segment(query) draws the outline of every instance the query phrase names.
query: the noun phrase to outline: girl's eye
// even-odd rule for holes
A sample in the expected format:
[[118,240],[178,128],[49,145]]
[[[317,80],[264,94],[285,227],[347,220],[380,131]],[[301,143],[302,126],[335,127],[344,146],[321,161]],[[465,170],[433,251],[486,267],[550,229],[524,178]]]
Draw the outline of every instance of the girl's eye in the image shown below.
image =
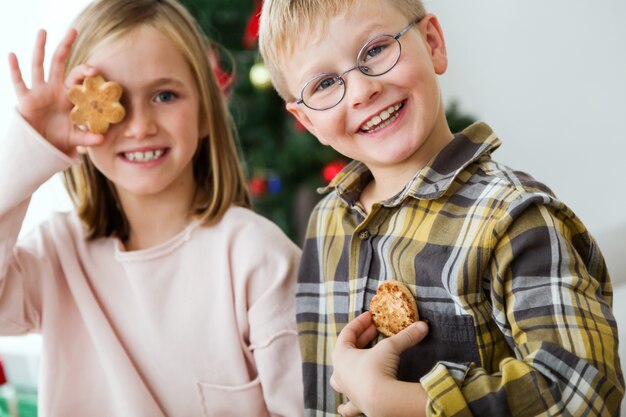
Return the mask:
[[166,103],[171,101],[175,99],[176,98],[176,94],[170,91],[164,91],[158,93],[155,98],[156,101]]

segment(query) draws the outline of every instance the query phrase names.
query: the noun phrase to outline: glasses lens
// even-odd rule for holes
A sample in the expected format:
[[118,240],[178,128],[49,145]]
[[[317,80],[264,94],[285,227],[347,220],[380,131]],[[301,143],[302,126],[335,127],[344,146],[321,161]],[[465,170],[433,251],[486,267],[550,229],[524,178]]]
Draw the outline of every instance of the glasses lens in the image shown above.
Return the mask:
[[365,74],[373,76],[377,75],[381,75],[387,72],[393,68],[399,59],[401,50],[400,43],[393,36],[387,35],[381,35],[369,41],[361,50],[358,56],[358,61],[359,69]]
[[321,74],[308,82],[304,88],[302,94],[302,98],[305,104],[309,107],[318,110],[324,110],[333,107],[343,98],[344,92],[344,82],[335,74]]

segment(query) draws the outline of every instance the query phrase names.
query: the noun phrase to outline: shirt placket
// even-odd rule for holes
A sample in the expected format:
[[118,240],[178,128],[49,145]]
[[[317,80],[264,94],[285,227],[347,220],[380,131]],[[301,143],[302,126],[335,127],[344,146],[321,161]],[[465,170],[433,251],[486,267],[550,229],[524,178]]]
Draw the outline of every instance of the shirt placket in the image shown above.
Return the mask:
[[359,212],[355,213],[356,221],[357,225],[352,234],[350,242],[350,298],[349,302],[350,320],[365,311],[369,310],[369,301],[367,295],[367,288],[371,288],[376,289],[378,285],[378,277],[372,277],[371,271],[375,253],[374,241],[379,229],[380,223],[382,221],[381,206],[375,205],[367,216]]

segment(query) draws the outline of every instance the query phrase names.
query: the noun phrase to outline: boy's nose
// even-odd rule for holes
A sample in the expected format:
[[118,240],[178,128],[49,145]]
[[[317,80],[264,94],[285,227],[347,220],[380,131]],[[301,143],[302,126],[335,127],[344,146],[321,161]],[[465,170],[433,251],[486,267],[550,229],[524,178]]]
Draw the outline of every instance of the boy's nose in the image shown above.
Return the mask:
[[125,125],[124,133],[126,137],[134,139],[141,139],[156,134],[157,130],[157,125],[153,114],[147,106],[139,104],[131,104],[126,106],[127,114],[124,121]]
[[378,77],[368,76],[358,71],[354,71],[348,76],[349,80],[346,81],[346,94],[350,107],[358,108],[363,106],[377,97],[382,90],[382,85]]

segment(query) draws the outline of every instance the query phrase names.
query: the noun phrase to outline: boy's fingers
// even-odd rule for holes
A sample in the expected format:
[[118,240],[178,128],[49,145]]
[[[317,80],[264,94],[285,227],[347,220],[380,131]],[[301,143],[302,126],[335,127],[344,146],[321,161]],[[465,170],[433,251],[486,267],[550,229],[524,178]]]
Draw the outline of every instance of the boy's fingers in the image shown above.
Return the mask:
[[44,82],[44,67],[43,67],[45,56],[45,46],[47,35],[46,31],[42,29],[38,32],[35,46],[32,57],[31,69],[32,79],[32,84],[33,86]]
[[329,381],[330,384],[333,389],[338,392],[341,392],[334,373],[333,373],[330,378]]
[[370,312],[369,311],[365,311],[365,312],[356,317],[352,322],[357,322],[361,324],[363,328],[367,327],[368,326],[372,323],[372,317]]
[[57,48],[54,54],[50,72],[50,82],[63,83],[65,75],[66,62],[71,50],[73,44],[77,36],[77,31],[74,29],[70,29],[65,36]]
[[371,322],[371,316],[369,312],[365,312],[360,315],[353,320],[348,323],[342,330],[338,336],[337,342],[337,346],[346,346],[354,347],[361,334],[370,326]]
[[404,352],[407,349],[422,341],[428,332],[428,325],[422,321],[418,321],[400,332],[386,339],[386,342],[391,345],[397,354]]
[[361,410],[360,410],[350,401],[346,402],[346,403],[339,405],[337,412],[343,417],[354,417],[361,416],[362,414]]
[[18,97],[20,97],[28,92],[28,89],[25,84],[23,80],[22,75],[17,57],[14,53],[10,53],[8,59],[9,61],[10,73],[15,92]]
[[371,323],[358,337],[355,344],[357,348],[362,349],[366,347],[377,335],[378,333],[375,326]]

